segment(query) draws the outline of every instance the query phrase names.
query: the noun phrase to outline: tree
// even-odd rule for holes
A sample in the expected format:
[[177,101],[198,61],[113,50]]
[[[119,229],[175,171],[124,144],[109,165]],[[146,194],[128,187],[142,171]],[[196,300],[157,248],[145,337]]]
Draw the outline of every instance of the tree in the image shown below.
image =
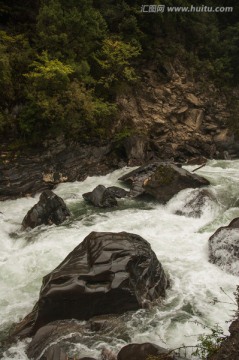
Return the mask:
[[47,50],[51,56],[54,56],[62,60],[67,59],[68,62],[72,60],[79,62],[79,61],[84,60],[99,46],[101,40],[104,38],[106,30],[106,25],[102,17],[98,11],[91,6],[91,1],[79,0],[81,1],[70,1],[50,0],[43,3],[37,18],[37,32],[39,36],[39,45],[41,50]]
[[101,99],[95,98],[93,89],[86,89],[85,85],[74,77],[75,73],[72,67],[57,59],[51,59],[46,51],[30,65],[31,71],[25,74],[27,80],[26,95],[26,102],[19,118],[19,124],[22,135],[31,141],[36,141],[49,135],[53,136],[63,133],[67,136],[75,137],[79,137],[81,132],[81,138],[94,133],[93,128],[96,132],[99,127],[104,127],[103,120],[109,118],[115,109],[115,107]]
[[103,73],[102,78],[101,76],[100,81],[106,88],[115,87],[118,83],[125,82],[134,82],[137,78],[135,70],[131,64],[131,60],[136,57],[140,54],[141,50],[139,46],[135,46],[129,43],[126,43],[118,39],[105,39],[102,48],[95,58],[98,63],[102,69]]
[[31,87],[33,87],[34,91],[43,91],[47,93],[45,94],[51,95],[57,92],[58,93],[65,90],[70,81],[69,75],[74,72],[73,68],[69,65],[64,64],[57,59],[49,59],[48,52],[43,52],[41,56],[38,56],[38,60],[33,62],[29,67],[33,70],[24,75],[26,78],[30,80]]

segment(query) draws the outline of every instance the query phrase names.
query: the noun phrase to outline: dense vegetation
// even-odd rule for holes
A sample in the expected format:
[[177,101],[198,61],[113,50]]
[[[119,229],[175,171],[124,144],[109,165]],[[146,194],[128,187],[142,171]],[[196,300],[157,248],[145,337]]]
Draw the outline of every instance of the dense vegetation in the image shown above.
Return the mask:
[[[115,101],[117,95],[135,82],[140,81],[139,67],[155,60],[161,67],[167,60],[177,57],[187,62],[195,73],[207,72],[220,86],[235,86],[239,80],[239,4],[233,0],[230,5],[226,0],[218,0],[207,1],[207,6],[234,6],[233,13],[156,13],[146,14],[141,12],[142,1],[134,0],[126,1],[100,0],[16,0],[10,1],[2,0],[0,7],[0,134],[25,142],[36,143],[48,136],[54,137],[63,133],[67,136],[85,141],[89,138],[107,138],[117,112]],[[188,0],[164,0],[164,5],[183,6],[192,5]],[[201,5],[201,1],[196,0],[193,5]]]

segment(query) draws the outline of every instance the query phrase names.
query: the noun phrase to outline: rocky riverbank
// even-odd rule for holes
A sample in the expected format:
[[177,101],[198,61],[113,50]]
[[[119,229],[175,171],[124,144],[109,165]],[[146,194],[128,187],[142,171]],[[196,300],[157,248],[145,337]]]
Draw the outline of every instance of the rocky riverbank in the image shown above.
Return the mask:
[[239,145],[232,132],[227,126],[232,113],[225,94],[212,84],[205,85],[202,81],[196,81],[178,61],[173,64],[169,64],[163,68],[158,68],[155,64],[147,69],[142,69],[142,79],[137,87],[128,89],[127,93],[118,96],[117,101],[119,113],[116,119],[112,120],[112,127],[108,140],[100,141],[95,140],[88,144],[67,140],[62,137],[57,139],[45,140],[40,147],[14,150],[3,140],[0,150],[0,200],[4,200],[33,194],[46,189],[51,189],[61,182],[83,181],[87,176],[102,175],[127,165],[132,166],[146,164],[155,160],[173,161],[183,163],[196,158],[196,162],[200,162],[200,158],[237,158],[239,154]]

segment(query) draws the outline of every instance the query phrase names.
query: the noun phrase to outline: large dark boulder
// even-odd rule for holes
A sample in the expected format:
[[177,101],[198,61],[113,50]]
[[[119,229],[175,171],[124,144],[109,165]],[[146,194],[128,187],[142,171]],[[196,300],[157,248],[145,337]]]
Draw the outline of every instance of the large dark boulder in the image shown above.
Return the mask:
[[204,186],[209,185],[209,181],[204,178],[197,175],[179,167],[171,163],[162,163],[155,163],[141,167],[119,178],[121,180],[131,184],[132,187],[130,195],[135,197],[143,194],[147,194],[152,196],[162,203],[165,203],[169,200],[176,194],[180,191],[187,188],[196,188]]
[[209,261],[212,263],[217,265],[224,270],[235,275],[239,275],[239,265],[238,267],[239,261],[239,218],[234,218],[228,226],[220,227],[209,239]]
[[39,201],[33,208],[29,210],[27,214],[24,218],[22,224],[22,229],[30,228],[34,228],[40,225],[49,225],[54,224],[58,225],[65,221],[68,216],[70,216],[70,212],[63,200],[63,199],[58,196],[50,190],[45,190],[41,195]]
[[196,189],[191,192],[188,197],[186,202],[183,207],[175,212],[177,215],[181,215],[191,217],[197,218],[201,217],[206,206],[211,206],[218,201],[216,199],[207,189]]
[[117,206],[117,201],[114,192],[102,185],[98,185],[92,192],[85,193],[82,195],[84,199],[94,205],[94,206],[104,208]]
[[17,326],[13,335],[22,337],[32,335],[41,327],[54,320],[71,319],[87,320],[97,315],[106,314],[118,314],[148,306],[150,302],[165,296],[165,291],[169,284],[168,279],[158,259],[147,241],[137,235],[125,232],[118,233],[92,232],[72,251],[60,265],[43,279],[39,300],[30,314]]

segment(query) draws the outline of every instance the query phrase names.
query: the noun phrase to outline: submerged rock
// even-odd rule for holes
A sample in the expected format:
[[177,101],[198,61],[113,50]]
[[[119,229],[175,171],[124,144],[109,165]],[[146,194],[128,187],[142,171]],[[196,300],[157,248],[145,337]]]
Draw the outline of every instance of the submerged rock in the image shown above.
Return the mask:
[[191,217],[198,218],[202,216],[203,210],[207,204],[208,205],[209,205],[217,202],[216,198],[206,189],[197,189],[190,194],[189,195],[186,204],[184,205],[182,209],[178,210],[175,212],[177,215],[181,215]]
[[39,299],[33,310],[16,328],[12,336],[31,336],[41,327],[52,321],[63,319],[70,319],[87,320],[97,315],[106,314],[119,314],[145,307],[152,301],[165,296],[165,292],[169,282],[159,261],[147,241],[137,235],[125,232],[116,233],[104,232],[92,232],[76,247],[56,269],[44,277]]
[[117,198],[123,198],[128,196],[129,192],[122,188],[115,186],[110,186],[112,187],[108,187],[107,190],[108,190]]
[[171,163],[165,163],[155,163],[145,166],[139,168],[123,176],[118,180],[121,180],[130,183],[132,187],[130,195],[135,197],[143,194],[147,194],[152,196],[160,202],[165,203],[169,200],[176,194],[180,191],[187,188],[197,188],[203,186],[209,185],[209,181],[204,178],[192,173],[191,173],[184,169],[180,168],[175,165]]
[[150,343],[144,343],[140,344],[131,344],[127,345],[121,349],[119,353],[118,352],[117,360],[148,360],[150,356],[152,356],[152,360],[154,359],[156,360],[161,358],[167,360],[176,360],[177,358],[169,351],[154,344]]
[[[29,359],[38,360],[36,359],[45,360],[65,360],[76,359],[75,357],[69,355],[71,351],[72,345],[73,343],[80,342],[81,339],[85,330],[84,326],[78,322],[73,320],[64,320],[60,321],[57,321],[50,323],[45,326],[41,327],[36,333],[32,340],[27,349],[27,355]],[[77,359],[80,359],[78,356]]]
[[101,207],[104,208],[117,206],[117,202],[116,198],[123,198],[127,196],[128,196],[129,192],[122,188],[116,186],[112,186],[107,188],[106,187],[102,185],[98,185],[92,192],[85,193],[82,195],[84,199],[92,204],[97,207]]
[[209,261],[212,263],[217,265],[224,270],[235,275],[239,276],[239,218],[235,218],[229,225],[220,228],[210,237],[209,242]]
[[29,358],[31,359],[34,360],[78,360],[78,359],[70,357],[68,355],[60,346],[56,345],[53,345],[46,349],[45,348],[44,354],[40,357],[41,358],[33,356]]
[[39,201],[33,208],[29,210],[27,214],[24,218],[22,224],[22,229],[30,228],[34,228],[40,225],[49,225],[54,224],[58,225],[65,221],[68,216],[70,216],[70,212],[63,200],[63,199],[58,196],[50,190],[45,190],[41,195]]
[[[89,336],[97,336],[98,341],[106,342],[109,336],[116,337],[122,334],[126,331],[126,326],[124,321],[118,316],[103,315],[103,316],[96,317],[85,323],[80,322],[76,320],[60,320],[52,322],[40,328],[33,337],[27,348],[27,354],[29,359],[36,360],[82,360],[84,359],[95,360],[90,357],[86,357],[86,352],[84,348],[84,352],[80,350],[80,344],[85,344]],[[104,348],[101,350],[105,360],[116,359],[116,355],[111,353],[111,351]]]
[[117,201],[114,192],[106,188],[102,185],[98,185],[92,192],[84,193],[83,196],[84,199],[94,205],[94,206],[104,208],[117,206]]

